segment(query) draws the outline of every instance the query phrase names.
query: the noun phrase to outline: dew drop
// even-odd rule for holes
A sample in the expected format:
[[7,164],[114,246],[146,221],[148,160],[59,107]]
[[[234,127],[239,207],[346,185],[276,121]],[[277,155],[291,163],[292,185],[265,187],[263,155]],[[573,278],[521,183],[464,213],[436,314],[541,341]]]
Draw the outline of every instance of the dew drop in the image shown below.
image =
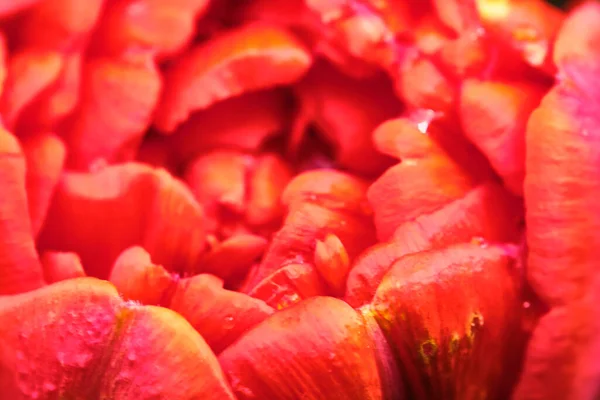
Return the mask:
[[223,329],[230,329],[234,326],[235,322],[234,317],[232,316],[226,316],[224,319]]
[[128,352],[127,359],[132,362],[136,360],[137,358],[136,354],[134,352],[130,352],[129,354]]
[[529,309],[531,307],[531,303],[527,301],[524,301],[522,305],[524,309]]
[[89,171],[92,173],[96,173],[100,172],[108,167],[108,163],[106,159],[102,158],[96,158],[89,166]]
[[92,354],[89,352],[82,352],[75,357],[75,363],[78,367],[83,368],[90,362],[92,358]]

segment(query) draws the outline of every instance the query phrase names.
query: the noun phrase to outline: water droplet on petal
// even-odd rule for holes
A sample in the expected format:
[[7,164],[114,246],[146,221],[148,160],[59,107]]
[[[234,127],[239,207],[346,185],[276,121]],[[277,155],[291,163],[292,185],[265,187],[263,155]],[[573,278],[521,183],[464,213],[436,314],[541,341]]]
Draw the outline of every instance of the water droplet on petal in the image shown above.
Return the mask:
[[44,382],[43,387],[44,391],[47,392],[52,392],[56,390],[57,388],[57,387],[54,383],[50,382]]

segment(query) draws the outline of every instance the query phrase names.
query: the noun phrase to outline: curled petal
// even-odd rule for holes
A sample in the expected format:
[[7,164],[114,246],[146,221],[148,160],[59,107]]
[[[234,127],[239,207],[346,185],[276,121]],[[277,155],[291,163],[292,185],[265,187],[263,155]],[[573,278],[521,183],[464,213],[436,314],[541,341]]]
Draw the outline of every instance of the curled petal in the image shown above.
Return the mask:
[[267,240],[261,236],[246,234],[242,234],[233,236],[220,243],[208,253],[206,253],[200,261],[200,270],[217,276],[225,280],[229,280],[244,276],[252,266],[263,254],[268,244]]
[[79,254],[89,275],[108,278],[113,262],[123,250],[134,245],[140,245],[146,249],[155,262],[165,266],[169,270],[187,274],[194,269],[205,244],[204,218],[202,210],[183,183],[175,179],[165,171],[134,163],[108,167],[91,173],[66,172],[60,181],[50,208],[46,224],[39,237],[39,244],[42,249],[73,251]]
[[69,166],[73,168],[87,169],[99,159],[110,162],[131,160],[144,132],[148,126],[161,89],[161,80],[158,70],[151,59],[147,59],[142,62],[131,63],[119,60],[107,59],[94,59],[87,62],[84,68],[82,95],[78,110],[73,117],[67,136],[70,151],[69,156]]
[[[521,328],[521,306],[513,249],[502,246],[482,246],[475,244],[461,244],[444,249],[405,256],[396,262],[377,290],[371,309],[406,371],[407,382],[415,398],[464,399],[492,396],[509,397],[510,384],[518,373],[519,355],[524,343]],[[486,362],[491,356],[494,362]]]
[[[597,251],[600,241],[598,233],[600,222],[597,199],[600,194],[600,185],[597,180],[600,155],[600,103],[598,99],[600,59],[595,48],[590,45],[598,40],[598,30],[594,17],[600,14],[600,6],[589,2],[574,10],[565,22],[557,40],[555,55],[560,77],[559,83],[545,96],[540,105],[532,114],[528,122],[526,142],[527,147],[525,189],[528,254],[527,272],[530,283],[537,293],[552,309],[542,318],[534,331],[525,362],[523,374],[514,394],[516,399],[533,399],[553,397],[592,399],[598,393],[600,372],[597,361],[599,354],[599,327],[596,319],[588,316],[598,314],[599,297]],[[566,42],[575,37],[582,41],[569,48]]]
[[245,294],[223,289],[220,285],[215,285],[213,276],[201,274],[181,281],[174,292],[169,307],[187,319],[190,323],[202,336],[217,355],[248,331],[274,313],[274,310],[262,301],[251,297]]
[[46,252],[41,255],[40,259],[42,264],[45,281],[50,284],[65,280],[84,277],[86,276],[85,272],[80,259],[76,253],[68,252]]
[[550,74],[554,73],[555,69],[552,63],[552,44],[557,32],[563,21],[564,15],[559,9],[544,1],[538,0],[527,1],[509,0],[478,0],[477,5],[484,26],[497,38],[518,52],[528,64]]
[[456,96],[455,89],[452,82],[447,78],[431,60],[423,57],[408,57],[400,66],[398,71],[394,71],[395,83],[395,89],[400,98],[412,107],[417,108],[431,109],[436,111],[447,112],[451,110]]
[[286,31],[276,27],[260,24],[246,26],[223,34],[193,49],[175,62],[166,73],[165,89],[155,119],[155,124],[159,130],[169,132],[174,130],[179,124],[187,119],[192,111],[203,109],[219,101],[239,95],[246,92],[292,83],[300,78],[310,66],[312,61],[311,57],[302,44]]
[[525,171],[525,132],[526,124],[530,114],[540,101],[542,94],[542,88],[534,85],[484,81],[470,79],[463,82],[459,107],[462,126],[466,135],[488,158],[496,171],[503,179],[506,185],[513,193],[522,194]]
[[301,263],[291,263],[280,268],[254,286],[247,293],[253,297],[262,300],[275,309],[280,310],[291,306],[303,300],[322,295],[326,295],[328,291],[320,275],[313,265]]
[[[249,93],[219,102],[206,109],[195,113],[168,138],[158,138],[171,148],[172,155],[179,163],[184,164],[188,162],[200,153],[223,148],[256,151],[270,136],[282,133],[287,126],[292,107],[291,100],[283,90],[266,90]],[[238,119],[229,117],[234,114],[245,121],[242,125]]]
[[219,360],[238,399],[317,399],[329,398],[344,399],[381,399],[383,390],[374,345],[363,320],[359,314],[342,301],[324,296],[307,300],[271,316],[239,339],[219,356]]
[[250,225],[257,226],[263,226],[276,223],[283,217],[284,211],[281,202],[281,198],[285,189],[292,178],[292,171],[289,165],[278,155],[266,153],[258,157],[253,171],[248,183],[248,188],[246,214],[246,220]]
[[144,307],[120,299],[115,289],[108,283],[89,278],[80,278],[57,283],[31,293],[2,298],[0,302],[0,323],[6,330],[0,339],[3,378],[0,382],[0,392],[11,398],[88,398],[98,396],[102,398],[168,398],[178,400],[193,398],[218,399],[234,399],[215,356],[205,342],[182,317],[169,310],[150,306]]
[[450,202],[464,196],[473,186],[471,178],[465,175],[460,168],[447,157],[436,156],[420,159],[408,159],[389,169],[374,182],[369,189],[367,195],[374,212],[377,234],[380,240],[388,240],[398,226],[421,215],[433,212]]
[[343,244],[337,236],[329,233],[323,241],[317,240],[315,251],[314,265],[320,274],[336,296],[341,296],[344,292],[347,276],[349,271],[350,263],[348,254]]
[[334,144],[336,152],[335,157],[340,166],[366,175],[375,175],[391,165],[392,161],[377,152],[373,147],[371,137],[373,129],[382,122],[398,114],[401,110],[401,105],[390,88],[391,84],[383,75],[361,80],[349,78],[331,66],[324,64],[317,64],[296,87],[296,92],[303,103],[302,110],[307,114],[307,122],[311,122]]
[[185,180],[198,201],[203,207],[208,217],[212,220],[211,231],[217,230],[219,226],[227,217],[240,219],[244,214],[246,209],[247,175],[251,165],[254,161],[251,156],[235,151],[217,150],[207,154],[199,156],[188,167],[185,173]]
[[41,1],[39,0],[0,0],[0,17],[5,17],[23,10],[28,8]]
[[327,234],[335,234],[341,240],[352,259],[374,241],[374,233],[369,218],[363,214],[346,212],[342,210],[332,210],[313,202],[307,202],[294,207],[285,220],[282,229],[275,234],[258,270],[259,271],[253,280],[254,284],[258,283],[269,275],[288,263],[312,263],[314,256],[314,248],[316,240],[325,238]]
[[179,50],[192,39],[196,19],[205,12],[210,2],[209,0],[179,0],[166,2],[162,0],[119,0],[112,3],[103,17],[95,38],[94,49],[101,54],[112,56],[126,55],[131,51],[147,50],[154,54],[170,54]]
[[18,120],[25,108],[33,102],[42,92],[53,84],[59,77],[64,62],[64,58],[61,54],[52,51],[32,50],[26,50],[12,56],[9,61],[7,79],[0,100],[0,111],[2,114],[3,120],[7,127],[13,128],[17,125]]
[[42,130],[47,130],[55,127],[74,111],[80,97],[81,80],[83,56],[82,52],[78,52],[65,55],[62,69],[56,81],[40,94],[30,106],[25,109],[23,115],[19,120],[18,129],[27,132]]
[[7,294],[19,293],[39,288],[44,285],[42,270],[35,248],[28,210],[26,187],[26,162],[20,145],[15,137],[4,129],[0,129],[0,186],[3,194],[0,201],[0,294]]
[[20,44],[29,47],[34,47],[51,50],[56,50],[66,53],[83,47],[86,43],[87,37],[95,25],[100,15],[105,0],[90,0],[83,2],[76,0],[44,0],[31,9],[26,15],[21,23],[19,34]]
[[365,196],[368,187],[367,182],[350,174],[331,169],[315,169],[296,175],[289,183],[286,187],[282,195],[282,203],[290,209],[305,202],[312,202],[331,209],[346,209],[348,210],[370,212]]
[[457,243],[473,241],[482,243],[491,242],[516,242],[521,234],[522,216],[522,203],[496,183],[489,183],[472,189],[464,196],[429,214],[423,214],[413,220],[404,223],[395,230],[392,241],[371,247],[355,261],[349,274],[345,299],[350,305],[357,307],[370,302],[383,278],[394,262],[405,255],[442,247]]
[[66,155],[66,148],[62,140],[54,134],[45,133],[26,137],[22,142],[23,150],[25,154],[27,169],[26,179],[27,197],[29,208],[29,213],[31,220],[32,229],[35,236],[39,233],[45,220],[48,209],[57,184],[63,171]]
[[169,304],[173,292],[177,283],[178,279],[169,273],[164,267],[152,263],[150,255],[142,248],[138,246],[134,246],[123,251],[116,260],[109,277],[109,281],[116,287],[122,297],[126,300],[130,300],[137,301],[145,305],[159,305],[164,306]]

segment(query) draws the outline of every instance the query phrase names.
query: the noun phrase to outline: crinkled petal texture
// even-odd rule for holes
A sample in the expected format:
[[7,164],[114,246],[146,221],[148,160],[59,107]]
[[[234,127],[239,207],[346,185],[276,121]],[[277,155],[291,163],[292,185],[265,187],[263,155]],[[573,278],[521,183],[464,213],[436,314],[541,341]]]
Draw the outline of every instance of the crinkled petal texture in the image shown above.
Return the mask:
[[555,49],[555,61],[559,69],[559,82],[544,98],[541,105],[530,117],[527,132],[527,173],[525,184],[527,235],[529,250],[527,271],[532,286],[551,308],[550,312],[542,317],[532,336],[521,380],[516,390],[515,399],[563,398],[568,399],[596,399],[600,390],[600,326],[598,318],[600,299],[600,276],[598,268],[598,249],[600,245],[600,214],[597,201],[600,191],[598,180],[600,161],[600,58],[597,51],[597,45],[600,35],[597,22],[600,18],[600,5],[592,1],[575,10],[565,22],[559,33]]
[[206,108],[214,103],[250,91],[268,88],[292,83],[302,77],[312,63],[312,56],[295,37],[281,28],[260,24],[252,24],[224,33],[193,49],[174,62],[165,75],[165,89],[155,117],[155,125],[160,131],[171,132],[194,111]]
[[329,234],[334,234],[340,239],[351,259],[374,242],[375,236],[365,195],[367,186],[365,182],[351,175],[337,171],[324,169],[306,172],[295,177],[289,184],[282,196],[282,201],[288,208],[288,213],[282,227],[274,236],[256,273],[250,277],[249,289],[256,286],[261,280],[288,264],[313,264],[315,246],[318,240],[323,240]]
[[171,274],[161,266],[152,263],[150,256],[144,249],[136,246],[126,250],[119,256],[111,273],[110,280],[125,299],[136,301],[149,305],[158,305],[172,309],[185,318],[202,336],[215,353],[220,352],[248,330],[272,314],[274,310],[262,301],[244,294],[224,289],[222,280],[212,275],[200,274],[190,278],[179,279],[178,275]]
[[2,330],[0,337],[0,367],[3,378],[0,382],[0,393],[10,399],[65,398],[79,399],[96,398],[134,399],[151,398],[190,399],[234,399],[215,356],[204,341],[183,318],[170,310],[149,306],[144,307],[121,299],[112,285],[92,278],[80,278],[54,284],[34,292],[0,299],[0,319]]
[[46,223],[39,237],[39,246],[43,249],[76,252],[81,258],[84,266],[89,275],[107,279],[113,263],[121,251],[133,245],[141,245],[150,253],[155,261],[165,266],[168,270],[186,274],[192,273],[205,244],[205,235],[203,211],[184,184],[163,170],[135,163],[125,163],[88,173],[68,172],[63,175],[56,189]]
[[340,300],[326,297],[316,297],[279,312],[262,322],[221,353],[219,360],[236,396],[240,399],[322,399],[326,398],[345,399],[383,399],[382,377],[373,339],[359,313]]
[[41,266],[35,248],[28,209],[28,202],[26,188],[26,162],[20,145],[17,139],[4,129],[0,128],[0,188],[2,195],[0,199],[0,294],[10,294],[23,292],[39,288],[44,284]]
[[153,61],[148,58],[140,61],[131,62],[114,59],[94,59],[87,62],[84,67],[82,95],[78,108],[70,123],[66,138],[70,149],[68,163],[71,168],[86,170],[98,160],[110,162],[127,161],[133,158],[143,134],[149,124],[161,90],[161,78]]
[[496,183],[487,183],[472,189],[464,196],[431,213],[421,215],[399,226],[391,241],[379,244],[370,248],[357,258],[349,274],[345,300],[355,308],[371,301],[380,283],[394,261],[405,255],[431,249],[443,247],[453,244],[472,241],[479,242],[515,242],[519,239],[523,217],[522,212],[522,203]]
[[412,398],[425,399],[474,399],[491,397],[508,398],[511,385],[519,370],[519,363],[524,341],[521,333],[520,290],[514,262],[513,248],[502,246],[481,246],[477,244],[459,244],[442,249],[405,256],[395,263],[379,287],[370,307],[375,318],[381,326],[403,367]]

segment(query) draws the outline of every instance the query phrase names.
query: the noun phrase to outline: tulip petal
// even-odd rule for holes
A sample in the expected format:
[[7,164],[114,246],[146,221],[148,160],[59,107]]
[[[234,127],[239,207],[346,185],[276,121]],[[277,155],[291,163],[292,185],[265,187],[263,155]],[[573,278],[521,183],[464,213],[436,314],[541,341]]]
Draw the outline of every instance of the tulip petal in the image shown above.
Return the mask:
[[[247,291],[250,296],[264,301],[270,306],[278,310],[289,307],[305,299],[328,294],[328,291],[320,275],[314,266],[310,264],[292,263],[280,268],[254,286],[249,291],[246,286],[242,287],[242,291]],[[250,278],[256,279],[251,273]]]
[[161,89],[161,78],[153,60],[147,59],[142,63],[130,63],[119,60],[105,59],[95,59],[87,62],[84,68],[82,95],[78,110],[74,116],[67,137],[70,151],[68,164],[72,168],[87,169],[100,159],[109,162],[131,160],[145,130],[149,124]]
[[261,300],[253,298],[245,294],[224,289],[219,285],[214,285],[214,277],[203,274],[180,281],[171,298],[169,307],[187,319],[190,323],[202,336],[217,355],[253,327],[275,312],[275,311]]
[[429,214],[424,214],[399,226],[394,233],[393,240],[370,248],[357,259],[351,269],[349,274],[345,299],[350,305],[357,307],[370,302],[383,278],[394,262],[405,255],[442,247],[457,243],[473,241],[482,242],[516,242],[519,237],[522,220],[522,204],[496,183],[489,183],[473,189],[464,196]]
[[257,157],[256,164],[249,179],[248,186],[246,214],[246,222],[251,225],[259,227],[278,224],[283,216],[284,212],[281,202],[281,198],[284,191],[293,176],[292,168],[279,156],[272,153],[266,153]]
[[542,95],[542,88],[533,85],[498,82],[470,79],[463,82],[460,101],[460,113],[462,125],[466,135],[488,158],[494,168],[503,179],[506,185],[513,193],[522,194],[525,171],[525,131],[527,120],[534,108],[538,105]]
[[[600,157],[600,120],[598,116],[600,105],[598,100],[600,60],[593,44],[598,40],[598,30],[594,17],[600,15],[600,6],[589,2],[574,10],[564,23],[557,40],[555,58],[559,71],[559,82],[544,98],[539,108],[532,113],[527,128],[527,146],[525,192],[528,252],[527,272],[530,283],[537,293],[551,308],[548,314],[542,317],[534,331],[525,362],[523,374],[515,392],[516,399],[538,399],[552,397],[591,399],[598,395],[600,371],[598,365],[600,327],[595,319],[589,316],[598,314],[599,294],[597,259],[600,222],[597,200],[600,190],[597,177]],[[582,41],[568,47],[567,41],[575,37]]]
[[43,267],[44,277],[45,281],[50,284],[65,280],[83,277],[87,276],[86,275],[79,257],[76,253],[66,252],[46,252],[41,255],[40,259]]
[[9,398],[157,398],[184,399],[195,398],[218,399],[234,399],[216,359],[206,344],[185,320],[172,311],[155,307],[142,307],[120,299],[115,289],[108,283],[89,278],[81,278],[58,283],[31,293],[2,298],[0,302],[0,322],[6,330],[0,337],[0,354],[3,378],[0,382],[0,392]]
[[137,301],[145,305],[156,305],[165,306],[169,304],[172,293],[177,283],[178,279],[170,274],[164,267],[152,263],[150,255],[142,248],[138,246],[134,246],[123,251],[116,260],[109,277],[109,281],[116,287],[122,297],[126,300],[130,300]]
[[66,156],[66,149],[62,140],[54,134],[46,133],[23,138],[22,144],[25,155],[27,167],[26,182],[29,213],[31,220],[32,230],[35,237],[39,233],[45,220],[46,216],[54,191],[62,173]]
[[383,390],[373,343],[364,322],[358,313],[342,301],[324,296],[307,300],[275,314],[251,330],[219,355],[219,360],[238,399],[321,399],[325,398],[348,399],[381,399]]
[[336,296],[341,296],[344,292],[346,281],[350,266],[350,262],[348,254],[343,244],[337,236],[333,234],[328,234],[323,241],[317,240],[315,251],[314,264],[319,273],[331,289],[332,293]]
[[215,103],[247,92],[291,83],[297,80],[304,74],[311,64],[311,56],[295,38],[285,31],[279,28],[259,24],[243,27],[221,35],[194,49],[178,60],[166,73],[165,90],[155,118],[155,124],[159,130],[169,132],[174,130],[179,124],[187,119],[192,111],[204,109]]
[[0,0],[0,17],[7,16],[18,12],[28,8],[41,1],[39,0]]
[[115,260],[122,251],[133,245],[140,245],[146,249],[156,263],[165,266],[170,272],[189,273],[194,269],[205,244],[204,220],[203,211],[185,186],[165,171],[134,163],[107,167],[90,173],[66,172],[57,187],[48,215],[46,224],[39,237],[39,246],[43,249],[63,251],[73,251],[79,254],[89,275],[107,278]]
[[3,193],[0,203],[0,294],[11,294],[23,292],[39,288],[44,285],[41,265],[38,259],[33,238],[28,210],[26,187],[26,162],[21,148],[16,138],[5,130],[0,128],[0,187]]
[[390,88],[391,84],[383,75],[361,80],[351,79],[327,64],[322,63],[314,66],[300,83],[296,87],[296,92],[303,104],[303,109],[309,119],[327,138],[336,148],[335,158],[342,168],[368,175],[376,175],[392,164],[392,160],[378,153],[372,145],[371,134],[377,125],[386,120],[397,115],[401,110],[401,105]]
[[476,244],[461,244],[444,249],[405,256],[396,262],[379,287],[372,304],[372,311],[400,360],[413,398],[466,399],[496,396],[508,398],[509,385],[518,371],[519,354],[524,342],[521,330],[521,304],[519,300],[519,288],[512,250],[503,246],[480,246]]
[[179,0],[166,2],[162,0],[119,0],[111,3],[103,17],[96,35],[95,50],[101,54],[109,56],[118,56],[133,51],[148,50],[159,55],[170,54],[179,50],[193,37],[196,19],[205,12],[210,2],[209,0]]
[[220,243],[214,248],[203,256],[199,263],[201,271],[215,275],[227,281],[233,279],[245,276],[248,271],[253,264],[260,259],[268,245],[268,241],[264,238],[260,236],[247,234],[242,234],[230,237]]
[[50,50],[56,50],[66,53],[83,47],[89,34],[95,25],[100,15],[105,0],[90,0],[83,2],[76,0],[44,0],[31,9],[20,23],[19,36],[20,45]]
[[0,110],[3,120],[7,127],[12,128],[17,126],[18,120],[25,108],[33,102],[44,90],[52,85],[59,77],[64,61],[63,56],[56,52],[51,51],[33,50],[26,50],[12,56],[9,60],[7,77],[0,101]]

